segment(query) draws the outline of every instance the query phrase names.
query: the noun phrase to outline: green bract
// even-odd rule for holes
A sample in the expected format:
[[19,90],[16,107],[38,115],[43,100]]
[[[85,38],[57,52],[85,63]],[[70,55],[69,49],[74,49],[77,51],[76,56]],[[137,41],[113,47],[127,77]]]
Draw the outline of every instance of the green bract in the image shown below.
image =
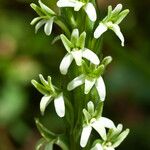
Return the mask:
[[[104,81],[102,77],[108,64],[110,64],[112,60],[111,56],[102,57],[103,55],[101,50],[100,52],[101,42],[101,35],[109,29],[113,30],[121,41],[121,45],[124,46],[124,37],[120,29],[119,25],[124,18],[125,18],[129,11],[128,9],[121,11],[123,5],[119,4],[113,9],[109,5],[107,15],[104,19],[100,21],[100,16],[96,13],[100,11],[97,5],[96,1],[80,0],[59,0],[55,3],[58,8],[57,14],[39,0],[39,7],[35,4],[31,4],[32,9],[39,15],[31,21],[31,25],[35,25],[35,31],[37,32],[40,27],[44,26],[44,31],[46,35],[51,35],[52,31],[53,23],[61,28],[60,32],[53,40],[53,44],[60,39],[66,53],[62,58],[59,68],[61,74],[60,77],[61,79],[59,84],[61,89],[53,85],[49,75],[46,81],[41,74],[39,76],[41,84],[35,80],[31,80],[34,86],[43,96],[40,102],[40,110],[42,115],[44,116],[45,110],[50,103],[54,102],[56,114],[63,119],[64,127],[60,134],[54,132],[48,129],[37,119],[35,121],[38,129],[42,137],[36,145],[36,149],[53,150],[56,144],[61,150],[78,150],[82,149],[89,150],[113,150],[120,145],[121,142],[125,139],[129,132],[129,128],[122,132],[122,124],[120,124],[116,127],[113,121],[103,116],[103,109],[104,101],[106,98],[106,89]],[[93,135],[92,128],[96,131],[96,136]]]

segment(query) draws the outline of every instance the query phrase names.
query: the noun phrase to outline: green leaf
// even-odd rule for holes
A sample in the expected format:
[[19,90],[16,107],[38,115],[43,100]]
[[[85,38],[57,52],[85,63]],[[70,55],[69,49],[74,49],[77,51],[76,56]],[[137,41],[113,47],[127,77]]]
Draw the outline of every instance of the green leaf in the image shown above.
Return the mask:
[[73,45],[76,46],[79,36],[79,30],[78,29],[74,29],[72,32],[71,37],[71,43],[75,44]]
[[58,136],[54,133],[50,131],[42,125],[39,121],[39,119],[35,119],[36,125],[42,137],[48,141],[49,142],[50,142],[56,139],[57,137]]
[[82,48],[80,49],[84,48],[85,44],[86,32],[83,32],[78,39],[77,43],[77,47]]
[[44,95],[49,95],[49,91],[46,90],[44,86],[40,84],[35,80],[31,80],[31,82],[36,89],[41,93]]
[[127,9],[123,11],[117,16],[117,21],[114,23],[119,24],[120,24],[125,17],[126,17],[129,12],[129,10]]
[[35,148],[37,150],[39,150],[44,146],[46,142],[44,138],[42,138],[36,143]]
[[30,4],[30,5],[32,9],[34,9],[36,13],[40,16],[41,16],[45,15],[41,9],[40,7],[33,3]]
[[124,131],[116,138],[114,143],[113,144],[114,149],[115,148],[119,146],[127,136],[128,135],[130,130],[128,129],[127,129]]
[[71,50],[72,47],[73,49],[73,46],[71,42],[69,41],[65,35],[61,34],[60,36],[64,46],[69,53]]

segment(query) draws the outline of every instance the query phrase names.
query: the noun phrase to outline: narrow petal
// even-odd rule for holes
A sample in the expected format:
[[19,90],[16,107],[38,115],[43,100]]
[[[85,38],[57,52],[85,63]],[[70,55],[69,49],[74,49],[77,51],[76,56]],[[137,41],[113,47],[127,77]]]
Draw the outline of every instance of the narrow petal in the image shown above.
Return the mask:
[[37,32],[46,22],[46,20],[42,20],[38,22],[35,27],[35,33],[37,33]]
[[85,77],[83,74],[75,78],[68,84],[67,89],[68,90],[70,91],[83,84],[85,80],[84,81]]
[[84,9],[88,16],[91,21],[95,22],[97,18],[96,12],[95,8],[92,3],[87,3],[84,8]]
[[101,144],[99,143],[98,143],[90,150],[103,150],[103,148]]
[[84,48],[84,50],[82,52],[82,57],[86,58],[88,60],[92,63],[96,65],[99,65],[100,61],[97,55],[92,51],[86,48]]
[[109,119],[105,117],[101,117],[98,119],[96,120],[105,127],[110,129],[115,128],[115,126],[112,120]]
[[111,24],[110,29],[113,30],[118,37],[121,41],[121,45],[124,46],[124,37],[122,33],[121,32],[120,27],[116,24]]
[[47,21],[44,27],[44,31],[46,35],[50,35],[52,31],[53,22],[53,18],[51,18],[51,19]]
[[85,147],[86,146],[90,135],[92,130],[92,127],[90,126],[85,126],[82,131],[81,135],[80,144],[81,147]]
[[106,30],[107,32],[108,27],[103,23],[100,23],[94,32],[94,38],[96,38],[96,39],[100,37]]
[[91,125],[99,134],[102,138],[104,140],[108,139],[107,138],[106,134],[106,130],[105,127],[100,123],[102,122],[95,120],[97,121],[94,121]]
[[57,6],[60,7],[75,7],[76,4],[75,1],[67,0],[60,0],[57,2]]
[[87,94],[88,94],[90,90],[91,90],[94,85],[96,81],[96,79],[89,79],[91,80],[85,79],[85,86],[84,93]]
[[55,110],[58,116],[60,117],[64,117],[65,113],[65,106],[64,102],[63,93],[61,93],[58,95],[59,96],[55,98],[54,101]]
[[77,65],[80,66],[82,65],[82,50],[77,50],[79,49],[71,51],[71,53],[73,57],[74,58]]
[[44,115],[45,110],[48,104],[52,101],[52,97],[50,96],[43,96],[40,102],[40,110],[42,115]]
[[101,101],[104,101],[106,96],[106,91],[105,84],[102,77],[100,76],[97,80],[95,85],[99,95]]
[[60,67],[59,67],[61,74],[66,75],[68,71],[68,69],[73,60],[72,54],[71,56],[69,53],[67,53],[62,60],[60,64]]

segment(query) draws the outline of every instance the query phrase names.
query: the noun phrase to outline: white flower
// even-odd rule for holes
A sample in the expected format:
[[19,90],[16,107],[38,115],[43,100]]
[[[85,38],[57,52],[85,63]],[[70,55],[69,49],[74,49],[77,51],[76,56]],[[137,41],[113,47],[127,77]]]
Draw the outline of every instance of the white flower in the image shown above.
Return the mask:
[[120,4],[118,4],[114,9],[112,12],[112,8],[110,5],[108,8],[108,15],[101,21],[97,27],[94,32],[94,37],[97,39],[98,38],[105,32],[109,29],[113,30],[118,37],[121,41],[121,45],[124,46],[124,37],[120,29],[119,25],[121,22],[129,12],[129,10],[127,10],[127,9],[121,12],[122,8],[122,5]]
[[79,11],[83,6],[83,8],[87,14],[90,20],[94,22],[96,21],[97,17],[95,8],[93,4],[89,2],[87,3],[76,0],[58,0],[57,5],[59,7],[73,7],[74,9],[74,11]]
[[34,18],[31,22],[31,26],[32,25],[36,24],[35,29],[36,34],[38,30],[44,25],[44,31],[46,35],[50,35],[52,31],[53,24],[55,16],[56,15],[55,12],[48,7],[39,0],[40,7],[39,7],[35,4],[31,4],[31,6],[37,13],[38,15],[39,13],[39,9],[40,11],[41,12],[39,17]]
[[70,66],[73,60],[75,60],[76,64],[79,66],[81,66],[82,62],[82,59],[85,58],[91,62],[92,63],[96,65],[98,65],[100,62],[98,56],[93,52],[89,49],[84,47],[85,43],[85,40],[86,34],[84,31],[79,37],[79,33],[78,29],[74,29],[71,36],[71,41],[69,40],[63,35],[60,36],[64,46],[66,49],[68,53],[65,55],[60,64],[60,72],[65,75],[66,74],[67,74],[69,66]]
[[103,22],[99,23],[99,25],[98,26],[94,32],[94,36],[95,38],[99,38],[103,33],[109,29],[113,30],[118,37],[121,41],[121,45],[124,46],[124,37],[120,30],[120,29],[119,25],[115,24],[111,23],[113,22],[102,23]]
[[74,79],[68,84],[67,89],[70,91],[83,84],[85,84],[84,93],[87,94],[88,94],[90,90],[91,90],[94,85],[95,85],[95,86],[97,90],[101,101],[104,101],[105,99],[106,94],[106,90],[104,82],[102,77],[101,76],[97,78],[96,77],[94,78],[89,78],[85,75],[83,74],[79,76]]
[[110,128],[108,129],[113,128],[115,128],[115,126],[113,122],[109,119],[104,117],[101,117],[97,119],[93,118],[90,120],[90,123],[84,126],[81,134],[80,145],[81,147],[85,147],[87,143],[93,127],[99,134],[102,138],[104,140],[106,140],[107,139],[106,134],[106,129],[104,128]]
[[65,115],[65,106],[63,93],[61,92],[56,91],[57,88],[56,87],[52,85],[51,78],[52,77],[48,76],[48,80],[47,82],[41,74],[39,76],[42,84],[41,84],[34,80],[32,80],[32,83],[37,90],[44,95],[41,100],[40,105],[40,110],[42,115],[44,115],[45,110],[49,103],[53,101],[54,99],[54,104],[55,110],[58,116],[60,117],[64,117]]
[[115,148],[119,146],[129,133],[129,129],[127,129],[122,132],[121,132],[123,128],[122,124],[117,125],[119,126],[113,128],[108,131],[107,138],[105,141],[97,140],[95,141],[96,145],[95,143],[94,146],[89,150],[115,150]]

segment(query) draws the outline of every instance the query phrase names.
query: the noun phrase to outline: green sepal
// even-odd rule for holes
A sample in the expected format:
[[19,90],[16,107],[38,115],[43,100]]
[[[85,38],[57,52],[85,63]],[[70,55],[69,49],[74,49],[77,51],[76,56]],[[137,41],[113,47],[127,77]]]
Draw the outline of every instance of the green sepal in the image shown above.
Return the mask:
[[121,6],[118,10],[117,6],[119,5],[123,6],[120,4],[118,4],[111,13],[112,17],[115,17],[116,16],[121,12],[122,8]]
[[117,16],[117,21],[114,23],[117,24],[121,23],[124,18],[126,17],[129,12],[129,9],[127,9],[123,11]]
[[125,130],[116,138],[114,143],[113,144],[114,149],[115,148],[119,146],[127,136],[129,134],[130,130],[128,129]]
[[111,63],[112,59],[112,57],[111,56],[107,56],[102,60],[101,64],[103,64],[106,68],[107,65]]
[[104,103],[100,101],[99,100],[96,106],[95,111],[94,117],[95,116],[97,118],[101,117],[102,116],[103,108]]
[[109,129],[107,136],[108,142],[110,140],[111,141],[115,140],[118,135],[120,134],[123,128],[122,124],[120,124],[116,127],[118,128]]
[[80,36],[77,41],[77,47],[82,48],[80,49],[84,48],[85,44],[86,32],[83,32]]
[[112,6],[110,4],[108,7],[108,11],[107,18],[109,19],[111,17],[112,11]]
[[79,30],[78,29],[74,29],[72,32],[71,37],[71,42],[74,46],[75,48],[76,46],[76,44],[78,40],[79,36]]
[[88,74],[92,71],[91,70],[88,66],[86,62],[83,60],[82,63],[82,70],[84,74]]
[[83,113],[85,118],[86,123],[88,123],[92,116],[91,115],[86,109],[83,109]]
[[49,87],[53,85],[50,85],[49,84],[44,78],[42,74],[39,74],[39,77],[42,84],[48,89],[49,89],[51,88]]
[[54,133],[50,131],[46,128],[40,123],[39,119],[35,119],[35,122],[38,129],[42,137],[48,141],[49,142],[50,142],[56,139],[58,136]]
[[39,84],[36,80],[31,80],[31,82],[36,89],[41,93],[44,95],[49,95],[50,94],[48,90],[46,90],[46,89],[43,85]]
[[88,111],[92,116],[94,114],[95,110],[94,109],[94,105],[92,101],[88,102],[87,107]]
[[46,140],[43,138],[42,138],[36,143],[35,148],[35,150],[39,150],[46,144]]
[[41,7],[43,12],[48,15],[55,15],[55,12],[48,7],[44,4],[40,1],[42,0],[37,1],[39,2],[40,6]]
[[30,5],[32,9],[34,9],[36,13],[40,16],[41,16],[45,15],[40,7],[33,3],[30,4]]
[[96,69],[93,71],[93,75],[95,75],[97,77],[101,76],[103,74],[105,67],[103,64],[101,65]]
[[73,45],[72,44],[65,35],[61,34],[60,37],[62,41],[64,46],[69,53],[71,50],[72,47],[73,49]]

